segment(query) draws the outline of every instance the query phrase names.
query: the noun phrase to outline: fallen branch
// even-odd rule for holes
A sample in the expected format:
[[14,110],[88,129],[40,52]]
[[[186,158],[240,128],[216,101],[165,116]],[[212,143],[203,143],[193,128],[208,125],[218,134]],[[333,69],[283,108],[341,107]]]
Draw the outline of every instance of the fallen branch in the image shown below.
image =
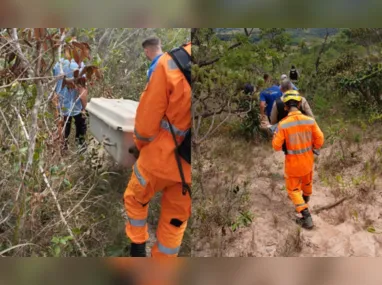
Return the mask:
[[312,213],[317,214],[325,210],[328,210],[333,208],[339,205],[344,202],[344,201],[353,199],[356,196],[354,195],[350,195],[352,196],[348,196],[344,197],[337,201],[331,204],[317,208],[312,210]]
[[26,243],[24,244],[19,244],[6,249],[0,252],[0,256],[2,256],[6,253],[16,248],[17,248],[30,245],[37,246],[34,244],[30,243]]

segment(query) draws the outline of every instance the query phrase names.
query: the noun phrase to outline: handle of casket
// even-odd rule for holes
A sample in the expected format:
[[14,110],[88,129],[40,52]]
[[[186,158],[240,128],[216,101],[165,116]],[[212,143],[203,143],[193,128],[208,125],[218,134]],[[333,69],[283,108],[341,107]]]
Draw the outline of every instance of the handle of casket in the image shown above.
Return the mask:
[[103,144],[107,146],[112,146],[110,147],[115,146],[118,144],[114,143],[111,143],[109,138],[105,138],[103,141]]

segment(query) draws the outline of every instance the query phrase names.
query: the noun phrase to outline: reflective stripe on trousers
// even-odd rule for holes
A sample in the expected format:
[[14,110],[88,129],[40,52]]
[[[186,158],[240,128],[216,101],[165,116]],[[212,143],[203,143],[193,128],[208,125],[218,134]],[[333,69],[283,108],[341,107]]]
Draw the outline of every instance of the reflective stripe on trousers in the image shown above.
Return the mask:
[[164,247],[166,246],[162,245],[159,241],[157,242],[158,250],[161,252],[165,254],[171,255],[176,254],[179,252],[180,247],[172,248]]
[[287,154],[302,154],[307,152],[311,150],[312,150],[312,146],[302,149],[298,150],[287,150]]
[[128,216],[128,220],[131,225],[137,227],[144,227],[146,225],[147,219],[138,220],[136,219],[132,219],[129,217]]

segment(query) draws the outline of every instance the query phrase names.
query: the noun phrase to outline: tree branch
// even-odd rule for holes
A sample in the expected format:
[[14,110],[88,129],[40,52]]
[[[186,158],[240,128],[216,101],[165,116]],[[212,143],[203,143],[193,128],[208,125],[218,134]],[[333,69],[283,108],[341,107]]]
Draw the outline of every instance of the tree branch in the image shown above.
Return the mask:
[[[211,60],[202,62],[198,64],[196,64],[200,67],[202,67],[210,65],[215,63],[221,59],[222,57],[221,55],[220,57],[216,57],[216,58]],[[230,50],[231,50],[242,45],[242,43],[240,42],[238,43],[236,43],[232,45],[227,49]]]
[[324,52],[324,50],[327,40],[329,36],[329,31],[327,27],[326,29],[326,35],[324,39],[324,41],[318,54],[318,56],[315,63],[316,73],[318,73],[319,69],[320,62],[322,53]]

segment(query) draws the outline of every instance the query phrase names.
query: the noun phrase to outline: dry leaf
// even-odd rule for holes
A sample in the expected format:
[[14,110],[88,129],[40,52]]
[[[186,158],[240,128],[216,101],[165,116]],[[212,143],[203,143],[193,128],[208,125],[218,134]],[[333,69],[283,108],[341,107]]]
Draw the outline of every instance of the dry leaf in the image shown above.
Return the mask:
[[78,42],[74,41],[72,41],[71,44],[75,47],[80,48],[78,49],[82,49],[82,44]]
[[71,49],[69,45],[65,45],[64,50],[65,57],[69,60],[73,59],[72,58],[71,51]]
[[103,76],[101,71],[99,71],[101,70],[97,68],[95,71],[96,78],[99,80],[101,80]]
[[84,42],[82,42],[83,47],[82,49],[84,57],[88,58],[90,61],[90,55],[91,49],[89,45],[90,44],[88,44]]
[[41,68],[40,66],[41,70],[41,71],[46,70],[44,69],[48,66],[47,65],[44,59],[42,57],[41,60]]
[[74,47],[72,50],[73,56],[74,59],[77,64],[80,65],[81,61],[80,60],[80,56],[77,50],[78,49]]

